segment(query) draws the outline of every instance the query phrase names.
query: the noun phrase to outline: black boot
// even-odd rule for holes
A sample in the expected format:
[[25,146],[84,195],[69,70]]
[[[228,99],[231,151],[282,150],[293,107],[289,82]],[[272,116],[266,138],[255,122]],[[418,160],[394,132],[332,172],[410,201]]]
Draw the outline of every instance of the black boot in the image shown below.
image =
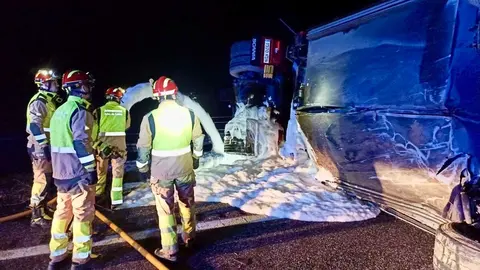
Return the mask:
[[55,270],[66,269],[68,264],[68,260],[66,259],[63,260],[58,262],[54,262],[50,261],[48,265],[48,270]]
[[95,204],[102,207],[106,208],[110,208],[109,202],[107,196],[103,194],[101,195],[96,195],[95,200]]
[[183,232],[182,231],[182,235],[180,245],[182,245],[186,247],[186,248],[193,249],[195,245],[195,236],[194,238],[195,233],[187,234]]
[[73,270],[83,270],[92,269],[91,262],[92,261],[88,261],[88,262],[83,264],[73,263],[72,264],[70,269]]
[[45,214],[45,211],[43,206],[33,206],[32,208],[31,227],[40,227],[46,229],[50,228],[51,217]]
[[176,262],[177,260],[177,254],[170,254],[164,251],[163,249],[157,248],[154,252],[154,254],[158,257],[172,262]]

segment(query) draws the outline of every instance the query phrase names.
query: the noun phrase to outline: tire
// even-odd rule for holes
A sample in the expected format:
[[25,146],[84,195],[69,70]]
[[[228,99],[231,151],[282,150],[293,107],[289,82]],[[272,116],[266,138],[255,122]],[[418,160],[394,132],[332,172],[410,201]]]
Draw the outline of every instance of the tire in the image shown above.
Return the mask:
[[251,43],[250,39],[245,41],[241,41],[233,43],[231,47],[230,54],[230,62],[229,69],[231,76],[238,78],[241,73],[249,71],[259,73],[263,73],[263,69],[257,66],[254,66],[250,64],[251,58]]
[[[476,230],[466,224],[454,223],[448,223],[440,226],[436,233],[433,260],[433,265],[435,270],[480,270],[480,243],[478,239],[474,240],[473,236],[476,232],[478,238],[478,231],[471,234],[467,232]],[[471,237],[465,235],[472,235]]]
[[250,56],[248,55],[245,56],[243,55],[232,58],[231,57],[230,64],[230,68],[238,66],[246,65],[250,65]]

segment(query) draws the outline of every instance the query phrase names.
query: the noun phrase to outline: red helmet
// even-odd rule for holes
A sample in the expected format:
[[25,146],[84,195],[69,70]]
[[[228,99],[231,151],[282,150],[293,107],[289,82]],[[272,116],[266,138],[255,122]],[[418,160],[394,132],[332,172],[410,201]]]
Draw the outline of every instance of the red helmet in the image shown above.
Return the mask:
[[171,79],[165,76],[161,76],[158,80],[154,82],[153,87],[153,97],[159,98],[159,97],[172,95],[176,95],[178,91],[178,88],[175,82]]
[[80,90],[82,85],[88,85],[91,89],[94,85],[95,81],[92,75],[88,72],[86,72],[78,70],[72,70],[64,73],[62,77],[62,87],[64,88],[69,92],[71,91]]
[[125,89],[124,89],[120,87],[111,87],[107,89],[105,94],[107,99],[120,100],[122,99],[125,93]]
[[54,81],[58,79],[59,79],[59,77],[55,71],[48,69],[41,69],[37,71],[37,72],[34,79],[35,84],[41,89],[43,90],[47,90],[50,88],[48,84],[45,83],[47,82]]

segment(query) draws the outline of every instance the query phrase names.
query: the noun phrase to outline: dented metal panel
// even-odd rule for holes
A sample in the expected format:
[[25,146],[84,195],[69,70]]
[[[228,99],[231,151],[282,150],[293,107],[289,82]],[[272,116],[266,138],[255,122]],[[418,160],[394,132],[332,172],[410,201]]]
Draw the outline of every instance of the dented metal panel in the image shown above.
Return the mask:
[[[337,180],[356,190],[364,197],[371,193],[373,200],[385,206],[395,208],[415,219],[420,219],[417,211],[436,216],[423,223],[431,225],[442,220],[441,215],[451,199],[452,191],[459,184],[462,170],[467,169],[467,157],[472,157],[471,169],[474,174],[478,174],[478,157],[480,153],[480,59],[476,41],[480,38],[478,34],[478,9],[466,0],[410,1],[397,0],[388,2],[333,23],[312,30],[308,33],[309,43],[306,74],[306,85],[301,106],[297,109],[299,124],[313,147],[318,165],[328,169]],[[400,207],[400,201],[410,205]],[[453,219],[449,214],[443,216]]]
[[464,130],[464,125],[450,117],[438,116],[424,116],[401,114],[396,114],[380,111],[354,112],[343,112],[338,110],[327,113],[299,113],[298,119],[316,154],[318,164],[328,169],[337,179],[377,192],[394,197],[400,198],[406,202],[416,204],[430,209],[440,215],[449,199],[452,188],[458,183],[459,175],[466,163],[466,158],[457,159],[454,163],[441,173],[437,175],[449,156],[455,156],[460,150],[455,139],[455,134]]

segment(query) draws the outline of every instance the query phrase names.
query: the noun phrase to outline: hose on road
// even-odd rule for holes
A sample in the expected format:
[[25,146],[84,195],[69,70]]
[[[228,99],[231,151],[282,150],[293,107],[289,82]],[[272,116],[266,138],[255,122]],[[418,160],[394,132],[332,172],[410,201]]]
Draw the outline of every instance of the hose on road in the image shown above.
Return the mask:
[[[14,220],[16,219],[30,215],[32,212],[32,210],[31,209],[8,216],[2,217],[0,219],[0,223],[1,223]],[[56,197],[47,202],[47,205],[50,205],[56,202]]]
[[[164,265],[146,250],[132,238],[120,228],[99,211],[95,209],[95,216],[110,227],[114,231],[141,254],[143,256],[158,269],[165,270],[169,269]],[[2,217],[0,219],[0,223],[14,220],[23,217],[27,216],[31,214],[32,210],[29,209],[25,211],[8,216]],[[48,205],[52,204],[56,202],[56,197],[47,202]]]
[[100,220],[106,224],[121,237],[134,248],[151,263],[158,269],[164,270],[168,270],[168,268],[164,265],[146,250],[132,238],[120,228],[115,224],[107,218],[107,217],[97,210],[95,212],[95,216],[100,219]]

